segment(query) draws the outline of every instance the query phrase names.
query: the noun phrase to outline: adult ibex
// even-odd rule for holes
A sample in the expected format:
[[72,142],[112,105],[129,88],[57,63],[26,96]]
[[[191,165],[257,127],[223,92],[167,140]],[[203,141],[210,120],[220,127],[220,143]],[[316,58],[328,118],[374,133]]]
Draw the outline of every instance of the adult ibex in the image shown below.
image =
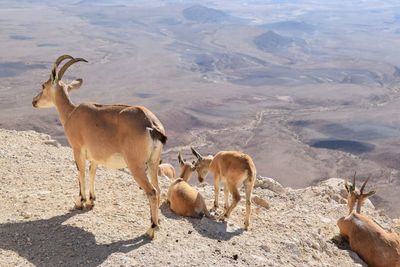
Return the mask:
[[182,216],[195,217],[201,217],[204,215],[210,218],[211,216],[208,210],[203,197],[196,189],[188,184],[188,182],[195,168],[194,164],[184,160],[179,152],[178,159],[179,163],[181,167],[181,173],[179,177],[171,183],[168,192],[167,196],[170,208],[175,213]]
[[[158,228],[159,222],[158,213],[160,192],[157,175],[158,166],[162,149],[167,139],[163,125],[151,111],[141,106],[117,105],[103,105],[92,103],[83,103],[79,105],[75,105],[70,101],[69,92],[80,88],[83,79],[78,79],[67,85],[61,80],[66,70],[73,64],[77,62],[88,62],[82,58],[74,58],[68,55],[63,55],[58,58],[53,65],[49,79],[43,83],[41,92],[32,100],[33,106],[39,108],[56,107],[67,138],[72,148],[79,175],[79,184],[80,188],[78,200],[76,202],[76,208],[82,208],[85,204],[88,209],[93,208],[95,197],[94,182],[97,165],[101,165],[111,168],[122,168],[127,166],[136,181],[145,192],[149,200],[151,215],[151,226],[147,233],[150,237],[154,239],[154,231]],[[89,201],[86,197],[85,184],[85,170],[86,160],[90,161],[90,186]],[[57,73],[57,66],[66,59],[70,60]]]
[[[365,181],[360,189],[360,193],[357,193],[355,189],[355,176],[354,174],[352,186],[348,184],[346,179],[345,187],[348,193],[347,204],[349,211],[348,216],[340,218],[337,222],[341,235],[348,240],[351,249],[359,255],[369,266],[378,267],[400,267],[400,237],[395,233],[388,233],[381,227],[366,215],[360,214],[361,208],[364,202],[367,198],[375,193],[375,190],[367,193],[363,192],[366,184],[369,178]],[[356,205],[356,211],[353,210]]]
[[[209,170],[214,174],[214,194],[215,198],[214,203],[214,209],[218,209],[219,189],[220,179],[224,184],[225,212],[223,216],[227,219],[241,198],[239,191],[239,188],[243,182],[245,186],[246,206],[246,212],[244,224],[245,226],[245,230],[247,230],[250,224],[251,208],[251,198],[252,192],[256,178],[256,168],[250,156],[241,152],[235,151],[223,151],[219,152],[214,156],[203,156],[192,147],[191,149],[193,154],[197,157],[197,161],[195,165],[199,181],[202,182],[207,175]],[[232,202],[230,206],[228,200],[230,192],[232,195]]]

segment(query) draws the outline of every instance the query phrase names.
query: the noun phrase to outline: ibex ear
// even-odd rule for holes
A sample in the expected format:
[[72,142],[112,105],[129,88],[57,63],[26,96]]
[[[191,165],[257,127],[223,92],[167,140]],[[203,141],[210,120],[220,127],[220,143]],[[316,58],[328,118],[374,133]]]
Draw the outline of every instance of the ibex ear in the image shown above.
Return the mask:
[[201,160],[203,158],[201,154],[197,151],[193,148],[195,147],[191,147],[191,150],[194,156],[195,156],[199,159],[197,160]]
[[55,81],[56,77],[56,70],[57,69],[53,68],[50,75],[50,80],[52,84],[55,83],[56,79]]
[[349,186],[347,178],[345,178],[345,184],[344,185],[347,192],[350,193],[350,186]]
[[371,191],[363,195],[366,197],[367,198],[375,194],[377,192],[375,191]]
[[178,154],[178,161],[180,165],[184,165],[184,159],[182,157],[180,151]]
[[83,82],[84,81],[80,78],[75,80],[69,84],[68,85],[68,92],[72,91],[73,90],[78,90],[81,86]]

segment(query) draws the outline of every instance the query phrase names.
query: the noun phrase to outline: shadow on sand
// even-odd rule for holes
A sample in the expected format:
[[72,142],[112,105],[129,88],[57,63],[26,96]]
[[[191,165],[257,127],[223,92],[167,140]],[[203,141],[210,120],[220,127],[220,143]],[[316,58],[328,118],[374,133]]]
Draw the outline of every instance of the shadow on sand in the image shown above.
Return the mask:
[[23,257],[36,266],[97,266],[106,260],[112,254],[116,252],[126,253],[136,249],[150,242],[146,236],[139,236],[133,239],[126,240],[105,244],[97,244],[93,234],[78,227],[67,225],[61,223],[82,212],[77,211],[73,211],[68,213],[47,219],[25,222],[0,224],[0,249],[11,250]]
[[211,219],[205,217],[201,218],[195,218],[185,217],[177,215],[171,211],[168,204],[164,201],[160,207],[161,213],[166,217],[170,219],[179,220],[183,219],[191,223],[193,227],[199,234],[203,236],[211,239],[222,240],[226,241],[231,239],[233,237],[239,235],[243,233],[243,229],[236,226],[228,223],[225,221],[219,221]]

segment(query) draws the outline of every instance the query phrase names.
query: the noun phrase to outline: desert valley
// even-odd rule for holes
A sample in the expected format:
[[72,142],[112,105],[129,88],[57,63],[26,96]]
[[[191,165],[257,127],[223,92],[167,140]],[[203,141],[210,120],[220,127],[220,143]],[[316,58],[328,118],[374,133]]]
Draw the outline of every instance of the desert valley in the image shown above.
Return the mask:
[[55,110],[32,110],[31,101],[48,75],[51,64],[60,55],[66,53],[87,59],[89,64],[76,64],[67,74],[67,79],[79,77],[84,79],[83,87],[71,96],[74,103],[87,101],[144,105],[154,111],[165,126],[169,140],[163,154],[163,160],[176,165],[176,152],[181,151],[189,157],[189,146],[193,145],[204,154],[230,149],[241,150],[253,156],[260,176],[272,177],[286,186],[297,188],[315,184],[330,177],[351,177],[356,170],[361,181],[371,174],[370,186],[379,192],[372,199],[373,203],[393,217],[399,216],[400,162],[399,152],[400,144],[400,71],[399,67],[400,7],[396,1],[366,1],[342,3],[309,0],[280,2],[270,1],[177,1],[73,0],[60,2],[37,0],[33,1],[1,1],[0,6],[0,128],[30,130],[49,134],[63,144],[68,145]]

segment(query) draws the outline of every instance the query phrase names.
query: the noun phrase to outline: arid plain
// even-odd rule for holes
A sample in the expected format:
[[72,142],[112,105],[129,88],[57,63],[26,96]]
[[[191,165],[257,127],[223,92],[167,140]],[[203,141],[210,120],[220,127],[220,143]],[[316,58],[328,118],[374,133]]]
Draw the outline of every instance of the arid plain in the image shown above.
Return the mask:
[[[83,78],[84,83],[80,91],[71,95],[73,102],[93,101],[103,103],[121,103],[147,106],[160,118],[166,128],[169,139],[162,159],[177,166],[176,155],[179,150],[189,157],[189,146],[193,145],[204,154],[233,149],[241,150],[253,156],[259,175],[272,177],[286,186],[303,187],[331,177],[351,177],[356,170],[361,181],[371,174],[370,186],[379,192],[372,200],[376,206],[384,208],[390,216],[400,216],[399,196],[400,184],[400,5],[395,1],[365,1],[354,3],[337,3],[333,1],[289,1],[284,4],[273,1],[206,1],[202,2],[158,1],[63,1],[63,4],[52,1],[5,1],[0,2],[0,128],[30,130],[47,133],[66,145],[66,141],[55,110],[34,110],[30,102],[48,76],[52,62],[60,55],[66,53],[89,60],[88,64],[78,63],[68,71],[67,79]],[[71,183],[77,180],[71,177]]]

